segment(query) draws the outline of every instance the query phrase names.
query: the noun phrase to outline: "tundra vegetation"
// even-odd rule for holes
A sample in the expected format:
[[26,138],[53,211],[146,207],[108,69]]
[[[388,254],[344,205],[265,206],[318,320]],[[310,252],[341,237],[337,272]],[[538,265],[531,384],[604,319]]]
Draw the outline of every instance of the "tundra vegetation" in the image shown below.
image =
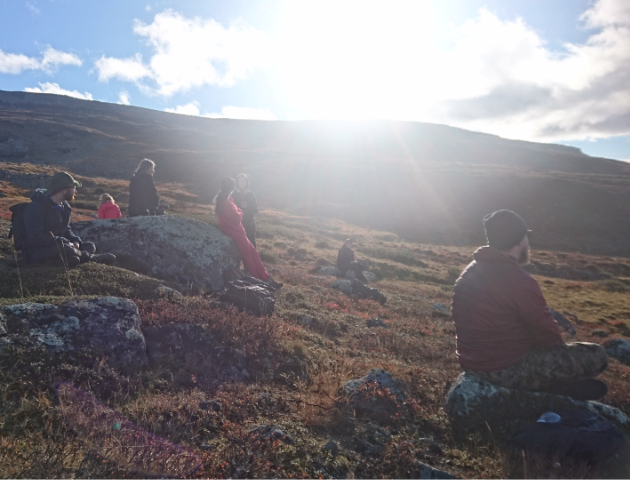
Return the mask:
[[[111,367],[98,350],[50,356],[44,350],[11,348],[0,355],[0,477],[111,478],[138,477],[128,458],[107,454],[87,442],[65,422],[54,386],[63,381],[79,388],[130,422],[196,454],[204,463],[191,477],[330,478],[406,478],[414,475],[419,461],[463,478],[596,478],[600,473],[577,462],[550,463],[472,435],[463,441],[454,440],[443,406],[446,392],[461,370],[455,356],[454,326],[447,311],[431,308],[436,302],[450,306],[453,281],[472,257],[473,248],[415,243],[388,232],[354,226],[337,219],[302,216],[264,209],[259,215],[259,250],[276,278],[286,284],[277,297],[275,315],[262,319],[222,305],[209,293],[167,298],[157,296],[156,287],[165,283],[134,270],[133,263],[114,267],[86,263],[69,272],[53,267],[16,265],[11,243],[3,237],[0,241],[0,305],[30,302],[61,303],[69,299],[121,295],[137,302],[143,327],[183,323],[205,325],[222,345],[240,349],[247,359],[249,378],[235,383],[212,375],[212,366],[192,352],[182,359],[151,362],[146,368],[129,370]],[[574,314],[578,340],[601,342],[604,338],[591,335],[594,330],[607,330],[609,338],[630,336],[630,259],[537,249],[534,242],[531,270],[540,283],[551,307]],[[335,279],[315,273],[318,260],[335,261],[337,249],[348,235],[356,239],[358,257],[369,260],[372,270],[381,280],[375,285],[389,297],[386,305],[348,296],[328,286]],[[390,412],[374,417],[358,416],[341,393],[344,383],[379,367],[406,383],[410,395]],[[127,181],[77,176],[84,183],[74,205],[74,221],[91,219],[103,191],[111,193],[125,211]],[[169,213],[216,223],[212,208],[177,183],[159,184],[160,196],[172,205]],[[630,415],[630,368],[613,359],[602,377],[611,388],[604,401]],[[8,206],[26,200],[31,190],[0,180],[0,226],[5,232],[10,224]],[[277,425],[292,437],[293,443],[276,439],[261,441],[250,431],[260,425]],[[3,163],[0,168],[40,175],[52,173],[49,167]],[[366,321],[377,317],[390,328],[368,327]]]

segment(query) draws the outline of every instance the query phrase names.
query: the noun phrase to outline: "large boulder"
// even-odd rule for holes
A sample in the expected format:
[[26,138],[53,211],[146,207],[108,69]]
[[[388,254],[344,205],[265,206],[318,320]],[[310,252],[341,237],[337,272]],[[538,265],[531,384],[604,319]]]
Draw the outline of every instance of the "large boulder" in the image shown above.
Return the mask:
[[627,416],[618,409],[595,401],[579,401],[571,398],[544,393],[521,391],[500,387],[468,373],[462,373],[449,390],[446,402],[446,410],[456,434],[475,432],[488,434],[488,428],[495,437],[501,437],[524,424],[534,422],[545,412],[569,409],[585,410],[598,414],[623,426],[630,426]]
[[173,215],[136,217],[113,220],[97,220],[73,223],[72,228],[82,239],[95,242],[100,253],[112,253],[120,257],[122,264],[127,259],[137,264],[149,274],[155,277],[176,283],[184,290],[221,290],[223,286],[223,272],[234,266],[238,266],[240,259],[235,243],[216,228],[203,222]]
[[10,305],[0,308],[5,319],[6,333],[0,337],[0,353],[7,352],[6,348],[14,344],[25,346],[44,346],[51,354],[74,351],[89,347],[96,348],[104,353],[109,363],[130,366],[143,365],[147,363],[145,341],[141,328],[141,322],[136,304],[128,299],[113,297],[104,297],[86,301],[70,301],[57,306],[49,304],[29,303]]

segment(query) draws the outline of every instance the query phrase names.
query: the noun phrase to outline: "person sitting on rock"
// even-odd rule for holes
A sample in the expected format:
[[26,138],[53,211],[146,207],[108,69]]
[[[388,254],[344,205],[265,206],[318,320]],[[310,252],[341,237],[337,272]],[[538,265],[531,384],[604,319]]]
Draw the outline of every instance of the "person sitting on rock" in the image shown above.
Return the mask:
[[91,261],[111,265],[115,262],[116,258],[113,254],[95,254],[96,250],[95,244],[91,242],[83,242],[80,237],[74,234],[70,226],[71,212],[71,207],[68,202],[74,200],[76,188],[83,185],[66,172],[61,172],[54,175],[50,180],[46,190],[37,189],[31,197],[32,202],[27,205],[23,213],[25,236],[24,256],[27,263],[38,264],[47,261],[53,261],[71,268],[81,263]]
[[224,177],[221,182],[221,189],[215,198],[215,212],[217,215],[219,223],[219,227],[223,233],[233,239],[243,259],[244,264],[250,275],[269,284],[272,288],[280,288],[283,284],[275,281],[266,270],[260,258],[259,252],[257,250],[248,239],[242,223],[243,212],[236,206],[231,196],[236,182],[230,177]]
[[367,268],[362,263],[355,260],[355,255],[352,249],[353,244],[353,240],[348,237],[338,252],[337,263],[337,267],[343,276],[346,276],[348,271],[354,272],[355,278],[364,283],[368,282],[362,272]]
[[129,189],[129,208],[128,212],[130,217],[138,216],[159,215],[164,214],[164,210],[160,207],[160,200],[154,182],[153,176],[155,172],[155,162],[145,158],[140,163],[130,180]]
[[255,195],[253,193],[249,188],[249,181],[247,175],[243,174],[239,174],[236,178],[236,182],[237,190],[234,191],[232,197],[235,204],[243,213],[243,218],[242,222],[248,238],[254,247],[256,247],[256,227],[255,216],[259,211]]
[[520,390],[541,391],[583,399],[595,399],[603,397],[608,389],[604,383],[593,378],[606,369],[608,364],[607,352],[600,345],[580,342],[564,344],[560,327],[552,315],[537,281],[521,267],[529,262],[530,249],[528,236],[531,231],[520,216],[510,210],[499,210],[483,218],[488,245],[480,248],[474,254],[474,261],[468,265],[456,282],[454,288],[452,314],[456,329],[458,360],[464,370],[499,386]]
[[110,194],[105,193],[101,197],[101,203],[98,210],[98,219],[117,219],[122,218],[121,210],[113,198]]

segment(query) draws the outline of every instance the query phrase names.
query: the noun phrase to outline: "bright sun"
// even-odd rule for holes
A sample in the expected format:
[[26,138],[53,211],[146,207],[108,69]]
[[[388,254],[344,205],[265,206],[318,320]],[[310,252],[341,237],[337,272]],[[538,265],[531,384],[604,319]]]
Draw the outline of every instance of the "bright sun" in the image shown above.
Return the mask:
[[433,12],[429,2],[417,0],[406,2],[335,1],[326,0],[313,2],[291,2],[284,15],[280,43],[283,47],[277,60],[286,83],[288,98],[292,105],[315,118],[349,119],[392,118],[401,119],[418,118],[418,110],[430,99],[432,76],[421,70],[431,68],[433,52],[431,46]]

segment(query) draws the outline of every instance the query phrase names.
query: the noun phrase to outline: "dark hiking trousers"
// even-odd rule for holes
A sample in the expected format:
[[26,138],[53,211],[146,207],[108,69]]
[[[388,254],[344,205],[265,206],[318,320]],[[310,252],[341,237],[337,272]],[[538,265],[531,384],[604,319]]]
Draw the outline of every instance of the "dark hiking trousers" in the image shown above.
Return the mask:
[[252,245],[256,248],[256,224],[255,219],[252,218],[251,220],[243,220],[243,226],[245,230],[246,234],[247,237]]
[[27,263],[32,264],[39,264],[49,262],[59,266],[66,265],[71,269],[81,263],[87,262],[96,251],[96,245],[92,242],[82,242],[80,249],[75,248],[73,244],[64,243],[60,245],[55,245],[38,249],[27,250],[25,255]]
[[489,372],[477,371],[466,369],[466,371],[496,385],[513,389],[533,391],[541,390],[559,383],[568,383],[595,377],[606,369],[608,365],[608,357],[604,348],[597,344],[584,342],[576,342],[556,346],[551,348],[534,351],[522,360],[511,366],[501,370]]

